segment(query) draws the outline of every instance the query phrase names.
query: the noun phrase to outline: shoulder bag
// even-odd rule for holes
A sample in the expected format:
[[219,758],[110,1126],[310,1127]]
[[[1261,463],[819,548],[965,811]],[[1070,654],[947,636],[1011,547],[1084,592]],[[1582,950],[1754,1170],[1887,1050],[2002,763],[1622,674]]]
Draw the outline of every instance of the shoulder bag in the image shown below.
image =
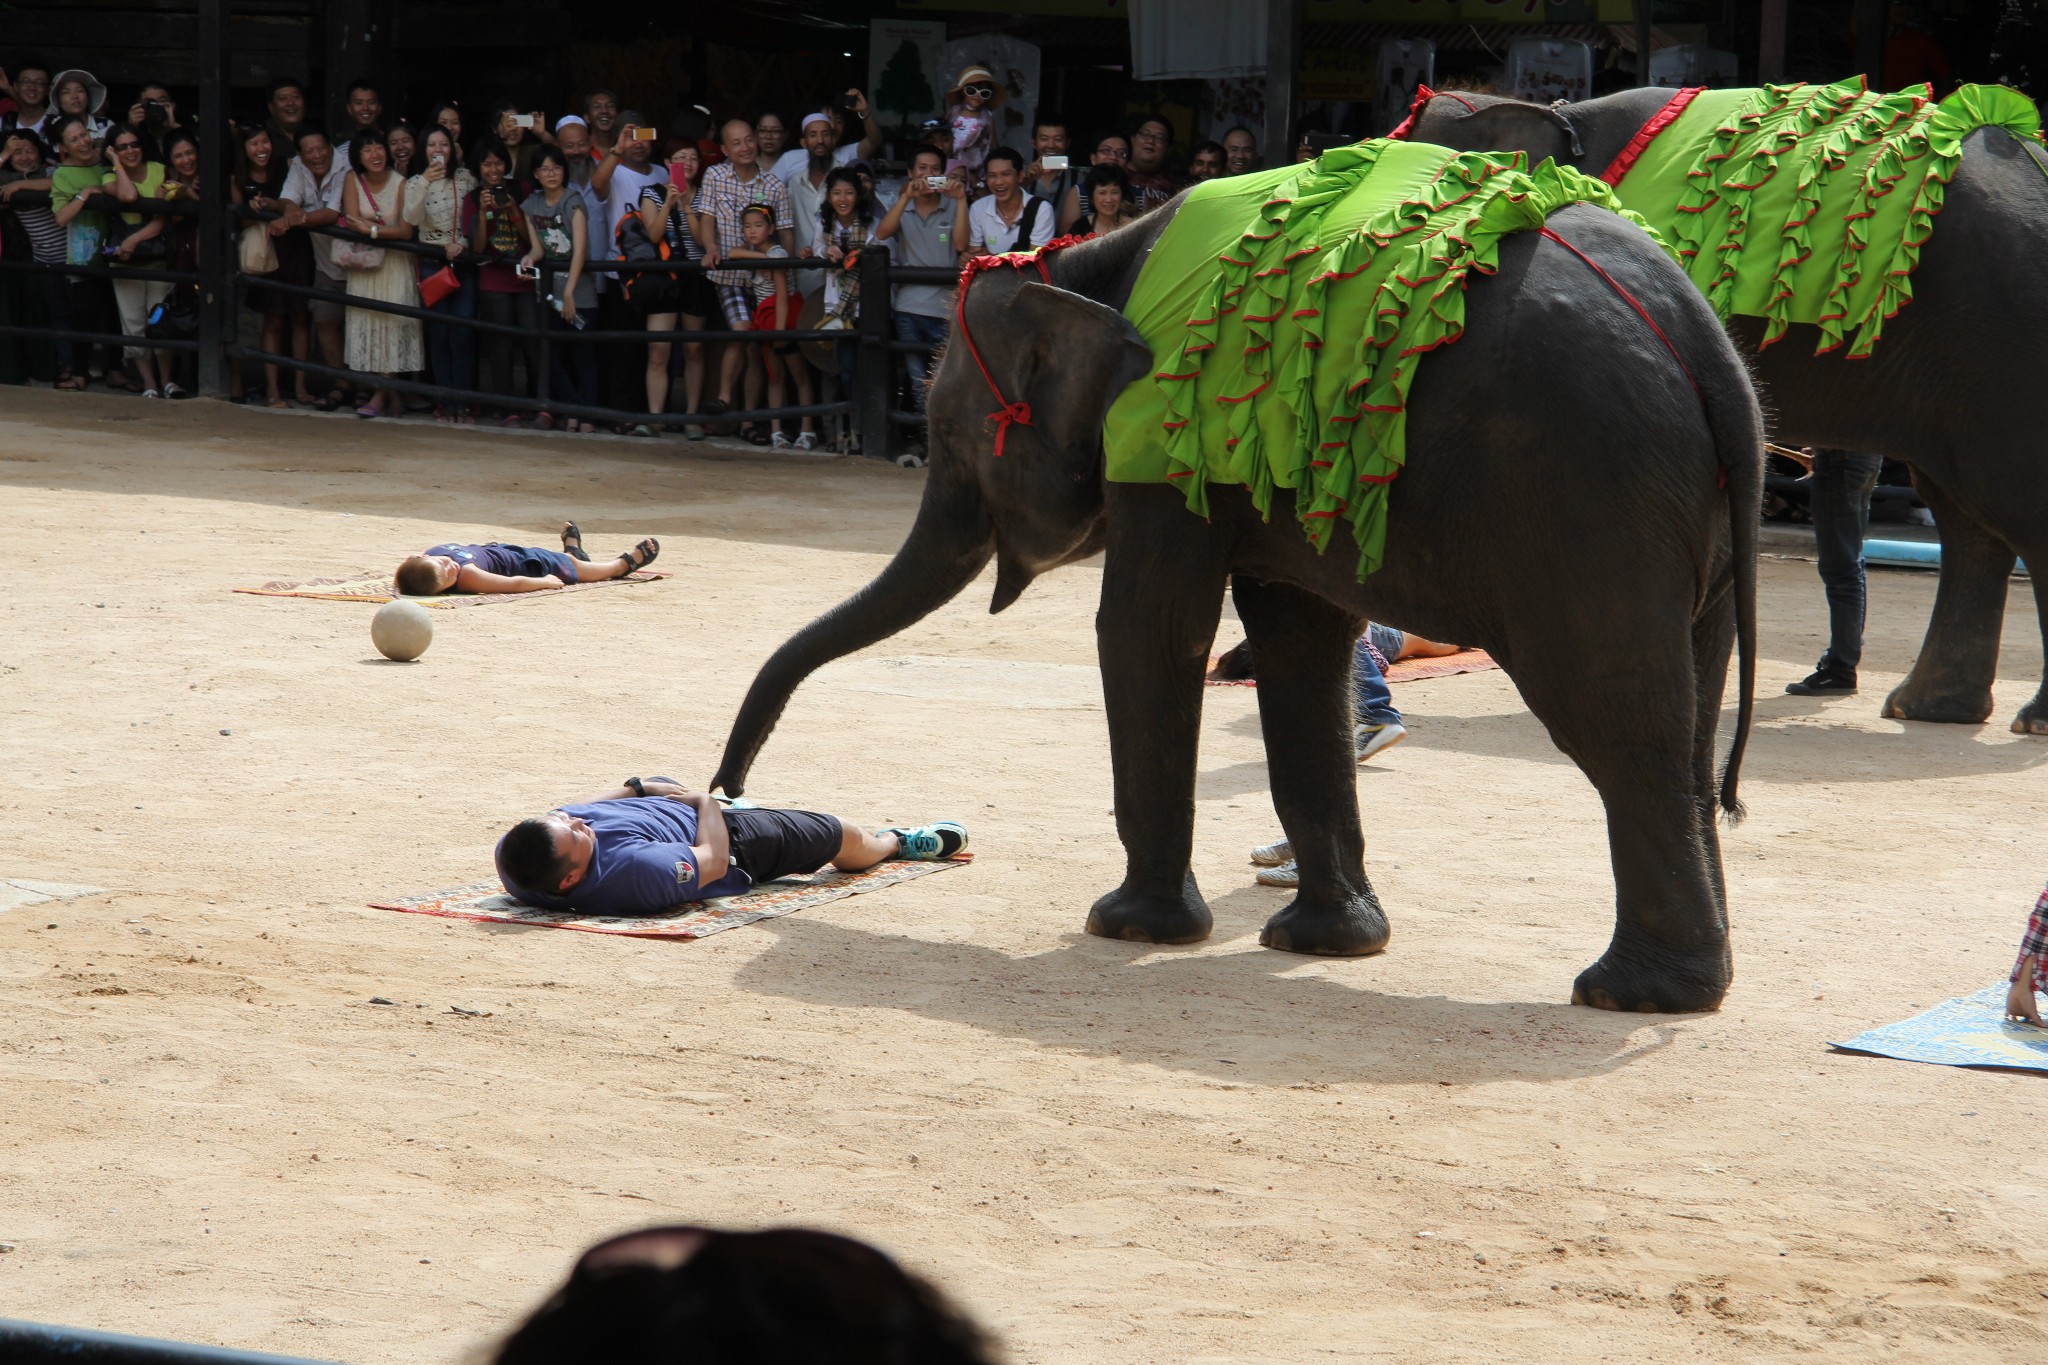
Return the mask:
[[[386,255],[386,248],[338,237],[332,245],[331,260],[336,267],[346,271],[374,271],[382,268]],[[381,223],[383,219],[381,207],[365,183],[358,179],[357,183],[361,194],[368,203],[375,218]]]

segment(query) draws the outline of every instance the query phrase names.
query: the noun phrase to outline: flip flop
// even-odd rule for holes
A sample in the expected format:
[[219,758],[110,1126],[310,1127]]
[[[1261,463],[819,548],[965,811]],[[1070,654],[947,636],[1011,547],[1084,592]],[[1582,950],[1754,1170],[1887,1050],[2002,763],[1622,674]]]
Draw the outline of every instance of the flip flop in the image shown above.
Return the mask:
[[577,524],[572,521],[567,523],[561,534],[561,539],[565,553],[577,560],[585,563],[592,562],[583,547],[581,534]]

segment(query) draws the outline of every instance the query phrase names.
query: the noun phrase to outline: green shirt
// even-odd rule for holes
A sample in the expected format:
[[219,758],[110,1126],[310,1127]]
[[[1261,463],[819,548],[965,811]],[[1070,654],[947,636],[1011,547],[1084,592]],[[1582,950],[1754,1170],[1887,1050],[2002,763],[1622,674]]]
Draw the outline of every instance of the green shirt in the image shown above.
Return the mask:
[[[91,265],[99,262],[106,228],[106,215],[98,210],[84,209],[66,225],[66,262],[73,265]],[[81,167],[62,165],[52,173],[50,193],[52,213],[60,211],[74,199],[93,193],[112,179],[112,173],[99,166]]]

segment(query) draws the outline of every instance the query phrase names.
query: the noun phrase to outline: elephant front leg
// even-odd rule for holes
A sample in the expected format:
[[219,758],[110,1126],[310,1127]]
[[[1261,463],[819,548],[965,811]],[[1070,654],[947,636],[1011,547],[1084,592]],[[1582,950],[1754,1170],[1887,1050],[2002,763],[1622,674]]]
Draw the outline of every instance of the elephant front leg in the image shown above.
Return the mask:
[[1214,919],[1195,882],[1190,866],[1204,672],[1220,616],[1224,577],[1220,532],[1188,514],[1173,489],[1112,485],[1108,498],[1111,526],[1096,626],[1114,770],[1115,820],[1127,857],[1124,883],[1094,903],[1085,927],[1101,937],[1165,944],[1194,943],[1210,935]]
[[1935,515],[1943,550],[1936,598],[1924,643],[1907,678],[1889,694],[1881,713],[1888,718],[1971,724],[1983,723],[1991,713],[2003,614],[2015,555],[2011,547],[1977,521],[1937,483],[1916,471],[1914,484]]
[[1325,599],[1288,585],[1262,583],[1239,576],[1233,579],[1233,595],[1259,661],[1258,703],[1275,806],[1299,869],[1298,895],[1267,922],[1260,939],[1268,948],[1299,953],[1358,956],[1382,952],[1390,936],[1389,925],[1365,874],[1351,737],[1354,711],[1351,669],[1357,620]]

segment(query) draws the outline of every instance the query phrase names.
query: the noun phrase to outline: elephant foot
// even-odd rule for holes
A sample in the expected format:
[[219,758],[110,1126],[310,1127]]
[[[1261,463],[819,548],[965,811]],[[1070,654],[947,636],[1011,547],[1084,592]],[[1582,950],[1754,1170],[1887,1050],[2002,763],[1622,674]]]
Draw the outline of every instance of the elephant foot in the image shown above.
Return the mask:
[[2012,732],[2023,735],[2048,736],[2048,692],[2031,701],[2021,709],[2011,725]]
[[1994,710],[1991,689],[1968,687],[1945,690],[1919,685],[1910,676],[1886,698],[1881,714],[1884,718],[1958,724],[1982,724]]
[[1626,955],[1611,947],[1601,959],[1581,973],[1574,984],[1571,1003],[1605,1010],[1646,1013],[1695,1013],[1715,1011],[1720,1007],[1732,978],[1732,961],[1726,950],[1689,957]]
[[1315,895],[1305,891],[1267,921],[1259,938],[1263,946],[1280,951],[1329,956],[1368,956],[1384,951],[1390,938],[1390,925],[1369,886],[1362,894]]
[[1085,927],[1088,933],[1111,939],[1171,945],[1192,944],[1209,938],[1214,919],[1190,872],[1178,897],[1132,891],[1128,884],[1103,896],[1092,906]]

